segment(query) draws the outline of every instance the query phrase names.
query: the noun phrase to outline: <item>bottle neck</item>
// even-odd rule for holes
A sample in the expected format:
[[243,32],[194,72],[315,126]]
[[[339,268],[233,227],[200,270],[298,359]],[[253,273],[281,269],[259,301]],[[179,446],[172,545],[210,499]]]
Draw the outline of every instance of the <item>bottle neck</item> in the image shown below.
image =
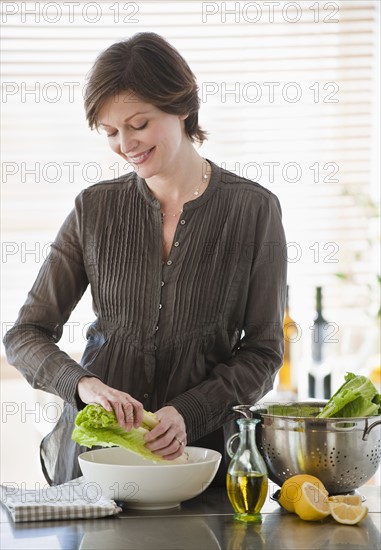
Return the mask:
[[312,338],[312,358],[315,363],[321,363],[325,361],[327,352],[327,330],[328,324],[326,320],[323,316],[322,309],[323,306],[322,301],[322,291],[321,287],[316,287],[316,309],[315,316],[313,324],[313,329],[311,334]]
[[247,419],[240,419],[239,423],[240,435],[240,446],[246,446],[251,443],[255,443],[256,425],[259,422]]
[[315,316],[315,320],[322,319],[323,319],[323,310],[322,295],[322,291],[321,287],[317,287],[316,290],[316,297]]

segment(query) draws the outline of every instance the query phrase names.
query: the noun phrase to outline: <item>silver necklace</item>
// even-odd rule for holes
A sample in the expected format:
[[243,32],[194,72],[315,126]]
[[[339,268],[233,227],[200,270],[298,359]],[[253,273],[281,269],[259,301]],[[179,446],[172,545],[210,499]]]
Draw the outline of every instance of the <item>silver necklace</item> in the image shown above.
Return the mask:
[[[183,213],[183,209],[180,210],[174,213],[170,212],[164,212],[162,209],[161,212],[162,218],[168,217],[172,217],[176,218],[177,217]],[[196,197],[200,194],[201,183],[192,194],[195,198]],[[203,184],[207,181],[208,177],[207,173],[206,175],[203,175]],[[186,198],[189,195],[185,195]]]

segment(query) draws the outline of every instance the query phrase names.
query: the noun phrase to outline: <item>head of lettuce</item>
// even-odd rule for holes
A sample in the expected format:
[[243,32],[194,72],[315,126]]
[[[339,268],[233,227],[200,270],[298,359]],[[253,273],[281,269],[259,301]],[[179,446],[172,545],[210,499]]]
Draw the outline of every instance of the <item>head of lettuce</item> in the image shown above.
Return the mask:
[[319,418],[342,417],[340,418],[357,417],[361,417],[377,415],[381,414],[381,396],[371,381],[367,377],[348,372],[345,376],[345,382],[330,399],[323,409],[317,416]]
[[[151,461],[165,463],[170,462],[151,452],[145,446],[144,435],[149,430],[149,426],[143,423],[141,427],[132,429],[128,432],[118,424],[114,411],[108,412],[100,405],[90,404],[77,414],[75,421],[75,427],[72,434],[72,439],[79,444],[90,448],[94,446],[109,447],[118,446],[123,447],[132,451]],[[145,415],[155,417],[152,413],[145,412]]]

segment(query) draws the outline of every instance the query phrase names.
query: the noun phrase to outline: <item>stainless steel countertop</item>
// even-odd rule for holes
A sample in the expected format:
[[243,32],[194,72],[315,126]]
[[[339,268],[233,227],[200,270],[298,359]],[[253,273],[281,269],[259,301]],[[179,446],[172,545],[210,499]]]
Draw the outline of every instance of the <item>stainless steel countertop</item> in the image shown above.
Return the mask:
[[232,509],[223,488],[210,488],[198,497],[184,503],[177,509],[157,511],[138,511],[125,509],[118,517],[104,519],[39,522],[14,524],[6,510],[0,507],[1,539],[0,548],[6,550],[22,549],[35,550],[54,549],[74,550],[78,549],[105,550],[124,549],[143,550],[219,550],[254,550],[258,549],[279,550],[352,550],[379,550],[381,546],[381,503],[380,486],[364,486],[357,491],[365,497],[370,514],[357,526],[341,525],[330,517],[322,522],[306,522],[280,509],[279,505],[269,498],[278,487],[270,484],[269,495],[263,508],[261,524],[245,524],[234,520]]

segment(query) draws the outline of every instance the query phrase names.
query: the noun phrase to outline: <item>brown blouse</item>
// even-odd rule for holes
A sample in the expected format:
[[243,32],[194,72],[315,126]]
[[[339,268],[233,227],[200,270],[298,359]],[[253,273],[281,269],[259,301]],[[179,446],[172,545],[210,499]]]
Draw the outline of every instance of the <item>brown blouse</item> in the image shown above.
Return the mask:
[[[76,456],[85,450],[71,440],[74,417],[82,404],[76,393],[77,383],[82,376],[95,375],[111,386],[129,393],[143,403],[145,409],[153,411],[170,403],[184,416],[189,444],[200,445],[224,451],[226,438],[235,429],[231,407],[239,403],[255,403],[272,388],[275,375],[282,363],[283,347],[283,327],[287,258],[279,201],[271,192],[259,185],[225,170],[210,161],[212,169],[209,185],[201,196],[184,205],[168,260],[162,263],[162,234],[160,204],[152,195],[145,181],[133,173],[91,186],[80,193],[73,209],[62,226],[20,313],[15,325],[6,335],[4,341],[9,361],[16,366],[33,387],[59,395],[66,403],[64,411],[54,430],[42,441],[41,452],[45,475],[54,485],[81,475]],[[91,288],[95,320],[88,330],[86,348],[80,365],[57,347],[65,324],[89,283]]]

